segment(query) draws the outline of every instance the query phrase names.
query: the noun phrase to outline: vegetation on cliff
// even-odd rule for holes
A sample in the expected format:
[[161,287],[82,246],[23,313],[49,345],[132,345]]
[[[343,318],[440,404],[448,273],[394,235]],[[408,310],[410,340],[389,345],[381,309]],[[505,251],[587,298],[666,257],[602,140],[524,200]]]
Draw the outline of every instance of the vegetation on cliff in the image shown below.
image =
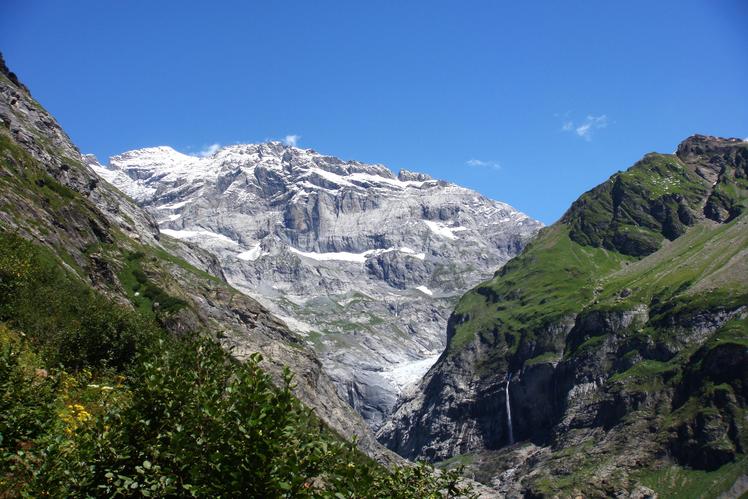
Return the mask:
[[[386,462],[388,456],[360,426],[355,414],[340,400],[316,360],[297,337],[259,305],[210,273],[214,260],[199,250],[160,238],[152,220],[119,192],[101,183],[85,165],[64,132],[5,67],[0,56],[0,497],[90,497],[135,496],[158,497],[439,497],[470,494],[454,473],[435,473],[426,465],[385,467],[364,454],[362,449]],[[247,353],[270,350],[273,358]],[[280,367],[287,360],[297,377]],[[346,441],[353,434],[363,435],[358,442]]]
[[[505,492],[543,495],[584,493],[605,495],[646,485],[667,497],[679,489],[666,481],[667,476],[698,488],[707,496],[726,490],[747,470],[748,362],[746,344],[748,333],[748,141],[694,135],[682,143],[675,155],[651,154],[580,197],[556,225],[543,229],[535,240],[490,279],[463,295],[450,319],[448,349],[423,383],[424,398],[391,434],[393,447],[409,455],[469,462],[468,467],[485,481],[507,481]],[[514,435],[525,444],[510,447],[504,407],[510,393]],[[455,428],[475,428],[459,439],[447,429],[454,419]],[[498,477],[504,469],[515,469],[510,480]],[[467,387],[472,395],[463,396],[452,387]],[[420,407],[438,412],[426,418]],[[418,421],[420,426],[409,427],[407,421]]]
[[[176,496],[213,497],[238,494],[249,497],[439,497],[469,492],[458,484],[457,473],[436,474],[424,465],[386,470],[333,433],[291,394],[292,376],[287,371],[284,384],[277,388],[260,367],[259,354],[242,363],[235,361],[211,339],[178,339],[164,331],[152,314],[119,305],[88,287],[78,276],[66,271],[51,250],[4,232],[0,236],[0,493],[3,497],[26,496]],[[174,306],[159,309],[161,316],[173,313]]]

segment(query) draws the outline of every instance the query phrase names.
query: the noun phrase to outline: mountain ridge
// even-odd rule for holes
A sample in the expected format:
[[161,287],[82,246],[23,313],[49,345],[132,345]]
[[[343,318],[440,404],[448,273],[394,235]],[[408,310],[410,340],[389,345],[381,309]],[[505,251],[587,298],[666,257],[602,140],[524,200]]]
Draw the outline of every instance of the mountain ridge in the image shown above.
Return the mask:
[[[465,463],[486,482],[508,495],[643,494],[645,490],[671,491],[664,477],[674,475],[688,482],[696,479],[688,469],[702,470],[728,488],[746,469],[744,419],[748,370],[743,363],[748,310],[748,214],[748,141],[696,135],[682,142],[676,155],[647,154],[641,161],[579,197],[558,223],[546,228],[490,280],[478,285],[461,298],[450,318],[447,349],[410,397],[400,403],[390,421],[378,431],[379,440],[405,457]],[[521,443],[511,445],[507,408],[511,407],[513,434]]]
[[[156,316],[165,329],[176,335],[208,335],[218,340],[240,360],[255,352],[264,353],[263,367],[282,385],[284,365],[288,365],[296,375],[295,395],[315,410],[324,423],[347,439],[357,438],[359,446],[372,457],[388,463],[400,462],[399,458],[381,448],[356,413],[340,398],[313,352],[279,320],[254,300],[241,294],[224,282],[215,257],[195,246],[161,235],[154,219],[119,191],[100,179],[87,165],[63,129],[33,98],[25,87],[14,82],[5,69],[0,75],[0,133],[2,148],[0,203],[0,225],[4,232],[16,234],[48,248],[66,271],[121,306],[139,309],[150,316]],[[160,302],[175,304],[174,310],[160,309]]]
[[216,254],[230,283],[259,300],[313,344],[343,397],[375,428],[382,423],[399,396],[422,375],[443,349],[446,321],[456,297],[469,287],[487,277],[525,244],[541,225],[505,203],[490,200],[476,192],[420,173],[402,170],[396,175],[383,165],[344,160],[276,142],[227,146],[207,157],[187,156],[169,147],[146,148],[113,156],[106,168],[88,159],[95,171],[146,207],[159,223],[161,232],[192,242]]

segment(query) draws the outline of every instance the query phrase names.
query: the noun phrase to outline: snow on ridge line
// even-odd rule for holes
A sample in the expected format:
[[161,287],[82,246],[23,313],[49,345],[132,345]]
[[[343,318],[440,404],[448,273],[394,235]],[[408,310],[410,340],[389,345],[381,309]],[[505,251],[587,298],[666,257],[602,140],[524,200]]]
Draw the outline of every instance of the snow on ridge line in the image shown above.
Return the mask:
[[[309,149],[283,146],[279,143],[270,142],[258,144],[240,144],[222,147],[209,155],[180,152],[169,146],[149,147],[127,151],[110,157],[106,169],[110,171],[144,171],[153,175],[163,175],[170,180],[185,179],[191,181],[214,179],[229,166],[241,166],[246,169],[261,166],[277,169],[283,165],[278,152],[271,147],[271,156],[264,156],[260,153],[268,146],[280,146],[285,150],[293,150],[299,160],[300,176],[296,179],[302,181],[316,175],[340,187],[347,187],[363,189],[370,187],[387,188],[394,190],[418,189],[440,185],[441,181],[434,179],[420,181],[412,180],[399,180],[386,165],[361,163],[356,161],[344,161],[345,173],[336,173],[317,166],[313,160],[317,158],[329,158]],[[137,179],[129,179],[132,183],[141,185],[151,181],[140,172]],[[369,171],[347,171],[355,167],[369,168]],[[111,173],[103,172],[103,176]]]
[[410,187],[420,187],[426,183],[434,183],[438,182],[434,180],[422,181],[403,181],[396,178],[391,178],[360,172],[355,172],[346,176],[355,181],[367,181],[392,185],[399,188]]
[[355,187],[362,187],[352,182],[359,182],[381,184],[385,184],[401,189],[409,187],[413,187],[418,188],[427,183],[437,183],[433,180],[425,181],[402,181],[398,179],[367,173],[357,172],[342,175],[328,171],[318,167],[310,167],[307,172],[301,178],[305,178],[315,174],[324,179],[340,186]]
[[200,161],[200,157],[188,155],[175,150],[168,146],[160,146],[158,147],[144,148],[125,152],[118,155],[111,156],[109,159],[109,164],[119,167],[123,166],[132,167],[146,167],[151,166],[156,162],[169,164],[172,166],[183,166],[187,164],[191,164]]
[[[168,146],[153,147],[130,151],[110,157],[108,168],[117,171],[126,171],[130,170],[147,172],[153,175],[160,174],[170,178],[187,179],[192,181],[217,177],[219,171],[210,157],[202,157],[189,155],[179,152]],[[139,174],[137,180],[133,179],[134,183],[139,183],[143,180],[148,181]]]
[[421,285],[417,286],[414,288],[429,296],[433,296],[433,293],[428,287]]

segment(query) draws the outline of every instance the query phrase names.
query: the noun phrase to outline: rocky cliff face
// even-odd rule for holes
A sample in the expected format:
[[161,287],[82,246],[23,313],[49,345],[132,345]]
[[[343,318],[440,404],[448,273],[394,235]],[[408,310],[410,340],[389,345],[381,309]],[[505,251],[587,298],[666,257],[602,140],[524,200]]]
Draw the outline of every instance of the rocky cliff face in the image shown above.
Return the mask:
[[154,316],[165,328],[178,335],[210,334],[240,359],[255,351],[264,355],[264,368],[280,381],[283,366],[289,366],[296,375],[296,395],[336,432],[349,439],[356,437],[361,448],[371,456],[385,462],[398,461],[397,457],[379,445],[362,420],[337,394],[335,387],[311,349],[263,306],[229,286],[222,278],[221,269],[215,257],[194,245],[164,236],[151,216],[93,172],[58,124],[31,96],[28,91],[6,67],[0,57],[0,231],[15,233],[51,249],[67,270],[114,300]]
[[[463,296],[449,320],[447,349],[413,393],[398,406],[393,417],[379,432],[380,440],[405,457],[466,462],[479,479],[510,495],[586,494],[647,496],[654,489],[667,494],[669,487],[707,487],[694,495],[717,496],[748,470],[746,425],[748,325],[748,142],[695,135],[681,144],[676,155],[652,154],[579,198],[559,223],[544,230],[519,256],[508,263],[494,277]],[[698,479],[689,470],[704,470]]]
[[514,256],[541,225],[505,204],[486,199],[476,192],[414,172],[402,171],[396,176],[384,166],[343,160],[275,142],[262,144],[228,146],[205,158],[184,155],[168,147],[141,149],[112,157],[105,168],[90,157],[86,159],[100,175],[148,209],[158,221],[161,232],[195,244],[217,255],[228,282],[266,304],[314,347],[341,394],[375,428],[380,425],[402,391],[419,379],[444,349],[446,321],[459,295]]

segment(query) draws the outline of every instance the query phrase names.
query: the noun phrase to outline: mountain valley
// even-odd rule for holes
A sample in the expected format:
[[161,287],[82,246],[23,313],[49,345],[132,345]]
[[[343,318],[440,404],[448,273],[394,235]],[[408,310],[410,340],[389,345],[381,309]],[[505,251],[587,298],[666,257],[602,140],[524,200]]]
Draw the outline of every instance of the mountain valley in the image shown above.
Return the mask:
[[190,156],[165,146],[134,150],[111,157],[106,165],[81,151],[0,58],[0,497],[140,496],[155,497],[611,497],[622,498],[743,497],[748,488],[748,140],[701,135],[685,138],[673,154],[652,153],[577,198],[559,221],[547,227],[506,204],[424,174],[336,158],[276,141],[228,146],[204,156]]
[[234,287],[261,301],[314,348],[341,395],[376,429],[383,423],[401,393],[417,382],[445,348],[447,320],[459,296],[476,283],[486,279],[524,246],[542,225],[505,204],[487,199],[475,192],[422,174],[403,170],[396,176],[384,166],[343,160],[275,142],[224,147],[206,157],[187,156],[167,147],[140,149],[112,157],[105,168],[90,156],[86,159],[95,171],[151,212],[162,233],[195,244],[217,256],[223,274]]

